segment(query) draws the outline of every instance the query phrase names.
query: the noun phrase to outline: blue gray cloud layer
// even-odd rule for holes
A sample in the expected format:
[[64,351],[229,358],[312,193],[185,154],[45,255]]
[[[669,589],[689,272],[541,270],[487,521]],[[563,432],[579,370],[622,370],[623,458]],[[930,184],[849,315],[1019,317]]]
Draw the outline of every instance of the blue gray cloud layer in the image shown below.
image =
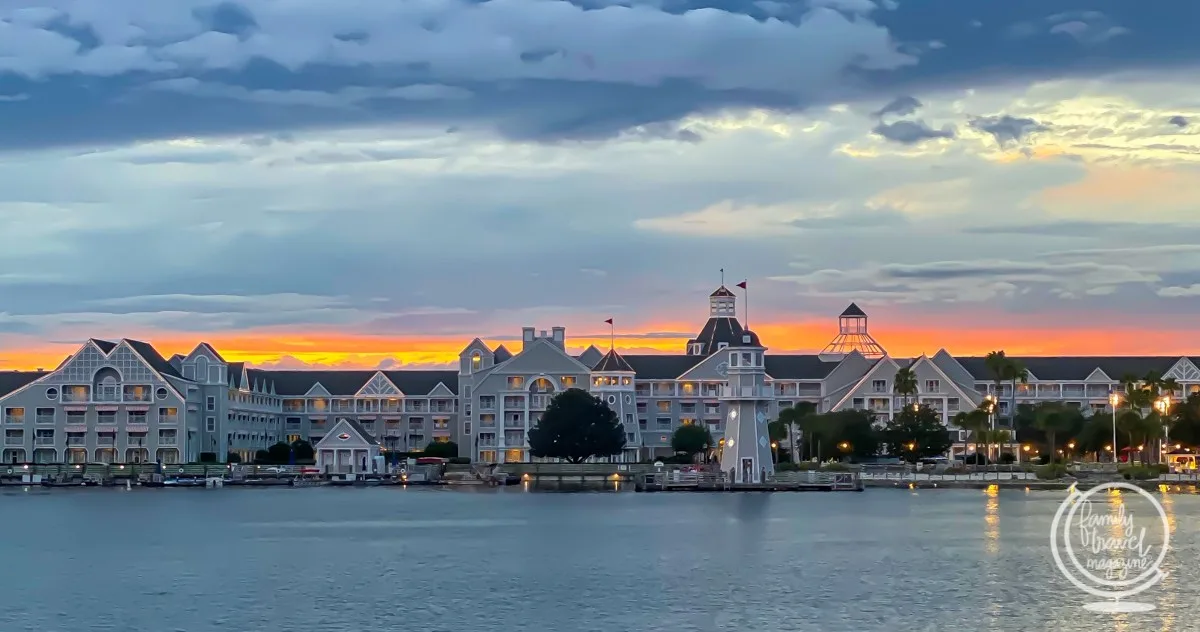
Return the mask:
[[791,110],[828,100],[867,96],[884,99],[937,87],[1195,62],[1200,48],[1189,27],[1200,22],[1200,4],[1184,0],[1165,0],[1152,12],[1118,0],[1093,0],[1087,12],[1067,0],[988,2],[981,0],[754,2],[725,0],[633,2],[524,0],[392,2],[341,0],[283,3],[268,0],[148,2],[144,0],[0,0],[0,149],[121,142],[136,139],[280,131],[401,121],[490,128],[515,139],[595,138],[733,105]]

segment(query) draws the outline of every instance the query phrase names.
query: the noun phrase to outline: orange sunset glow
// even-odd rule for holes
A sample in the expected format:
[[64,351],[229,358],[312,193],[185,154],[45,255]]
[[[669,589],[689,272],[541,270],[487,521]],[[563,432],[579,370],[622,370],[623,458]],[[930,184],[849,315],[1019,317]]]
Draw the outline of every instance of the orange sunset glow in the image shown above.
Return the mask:
[[[416,368],[451,366],[470,338],[464,337],[350,335],[333,332],[264,330],[234,333],[216,333],[204,336],[174,332],[152,332],[127,336],[149,341],[164,355],[189,352],[201,340],[211,343],[227,360],[281,368],[374,368],[384,364]],[[958,356],[980,355],[1001,348],[1011,355],[1183,355],[1195,348],[1193,332],[1182,329],[1091,328],[1087,329],[1005,328],[953,330],[943,327],[883,327],[873,328],[874,337],[896,358],[932,354],[943,348]],[[752,326],[772,352],[818,353],[835,334],[828,320],[797,323],[760,323]],[[30,341],[28,345],[15,344],[0,355],[0,369],[52,368],[77,349],[77,343],[62,342],[51,344]],[[617,349],[629,353],[682,353],[688,337],[641,336],[628,332],[615,339]],[[577,354],[591,344],[605,350],[610,344],[610,336],[593,331],[574,336],[568,328],[568,347]],[[648,331],[688,331],[700,325],[675,321],[644,329]],[[515,352],[521,348],[520,340],[483,338],[493,348],[502,343]]]

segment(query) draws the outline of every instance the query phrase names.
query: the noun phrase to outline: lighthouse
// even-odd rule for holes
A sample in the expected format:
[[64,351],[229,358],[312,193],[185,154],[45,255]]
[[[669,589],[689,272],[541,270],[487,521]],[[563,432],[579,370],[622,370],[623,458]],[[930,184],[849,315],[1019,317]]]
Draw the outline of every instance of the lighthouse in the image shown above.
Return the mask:
[[773,396],[765,381],[764,348],[755,332],[746,329],[722,352],[728,355],[727,385],[722,389],[721,396],[726,426],[724,443],[721,447],[721,468],[728,475],[732,472],[731,483],[761,483],[774,472],[771,446],[767,426],[767,411]]

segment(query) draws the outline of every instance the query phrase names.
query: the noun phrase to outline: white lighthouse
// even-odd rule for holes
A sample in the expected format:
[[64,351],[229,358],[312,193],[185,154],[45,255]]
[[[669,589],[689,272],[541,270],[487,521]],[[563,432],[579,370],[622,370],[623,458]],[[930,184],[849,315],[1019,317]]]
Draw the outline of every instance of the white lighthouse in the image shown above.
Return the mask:
[[767,426],[768,406],[773,396],[765,382],[764,348],[756,334],[746,329],[722,353],[728,353],[727,385],[721,393],[726,423],[725,441],[721,449],[721,468],[727,475],[732,472],[731,481],[737,483],[761,483],[774,472],[771,446]]

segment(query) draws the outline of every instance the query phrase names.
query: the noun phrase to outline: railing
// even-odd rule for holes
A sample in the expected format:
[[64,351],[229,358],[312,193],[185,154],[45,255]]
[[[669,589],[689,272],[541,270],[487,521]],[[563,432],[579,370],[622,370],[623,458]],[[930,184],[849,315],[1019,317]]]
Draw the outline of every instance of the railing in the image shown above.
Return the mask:
[[53,446],[55,443],[55,437],[35,437],[35,445],[46,446]]
[[23,424],[25,421],[25,415],[5,415],[4,420],[6,424]]
[[163,437],[159,436],[157,444],[160,446],[177,446],[177,437]]
[[56,420],[54,415],[37,415],[35,418],[35,423],[40,424],[55,424]]
[[83,437],[68,437],[66,443],[66,447],[86,447],[86,439]]
[[774,396],[769,387],[762,386],[760,387],[748,386],[738,387],[728,386],[722,388],[720,397],[761,397],[770,398]]
[[10,446],[23,446],[25,441],[24,442],[24,437],[5,436],[5,445]]
[[990,472],[985,471],[959,474],[945,474],[917,472],[875,472],[865,471],[861,473],[862,480],[873,481],[916,482],[939,482],[1005,480],[1036,480],[1036,474],[1024,471]]

